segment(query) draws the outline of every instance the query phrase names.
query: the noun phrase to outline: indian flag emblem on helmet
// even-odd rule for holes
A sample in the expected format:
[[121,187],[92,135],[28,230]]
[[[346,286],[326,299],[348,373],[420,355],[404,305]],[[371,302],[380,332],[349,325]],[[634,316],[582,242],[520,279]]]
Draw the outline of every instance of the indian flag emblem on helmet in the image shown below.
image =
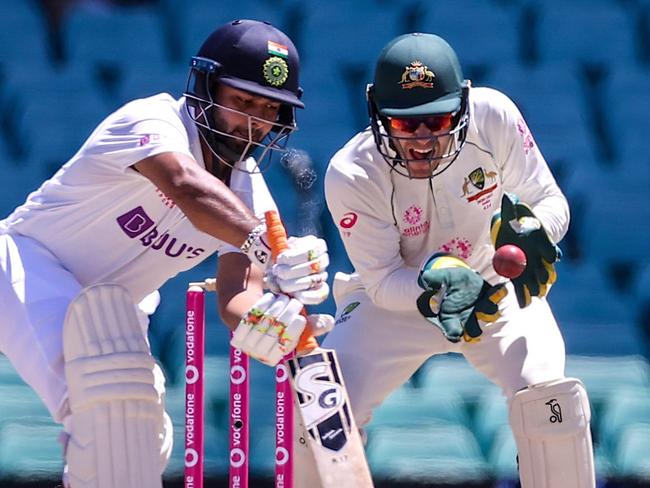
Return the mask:
[[269,40],[267,44],[268,53],[272,55],[278,56],[283,58],[287,58],[289,54],[288,47],[282,44]]
[[411,62],[410,66],[406,66],[399,83],[403,89],[411,89],[416,87],[429,88],[433,88],[433,79],[435,78],[435,74],[425,65],[420,61],[416,60],[416,61]]
[[276,56],[272,56],[266,60],[263,66],[263,72],[265,80],[271,85],[277,87],[282,85],[287,81],[289,73],[289,69],[285,60]]

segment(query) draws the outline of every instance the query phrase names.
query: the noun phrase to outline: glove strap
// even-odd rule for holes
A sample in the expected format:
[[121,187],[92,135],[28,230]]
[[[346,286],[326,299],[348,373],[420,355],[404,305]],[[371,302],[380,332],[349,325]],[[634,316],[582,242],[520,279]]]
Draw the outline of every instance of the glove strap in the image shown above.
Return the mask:
[[440,311],[441,306],[446,290],[446,286],[443,284],[436,292],[426,291],[419,296],[416,303],[419,311],[425,318],[437,317]]

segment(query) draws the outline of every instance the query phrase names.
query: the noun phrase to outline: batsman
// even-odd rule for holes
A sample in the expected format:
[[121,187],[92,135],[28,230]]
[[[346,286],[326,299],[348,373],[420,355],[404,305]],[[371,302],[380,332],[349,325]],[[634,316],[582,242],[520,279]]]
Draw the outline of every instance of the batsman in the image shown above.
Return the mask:
[[[191,59],[187,87],[179,100],[163,93],[130,102],[102,121],[75,155],[0,224],[0,349],[47,406],[54,420],[63,424],[66,467],[63,480],[65,488],[160,488],[172,445],[171,422],[164,409],[164,378],[151,353],[147,337],[147,315],[156,305],[157,289],[180,272],[189,270],[216,252],[220,256],[217,277],[218,305],[222,319],[234,331],[235,345],[250,356],[272,366],[295,348],[301,333],[308,326],[316,335],[334,325],[331,315],[301,316],[302,303],[321,303],[329,294],[326,269],[329,262],[326,244],[314,236],[289,239],[288,246],[272,264],[266,225],[260,218],[275,205],[261,171],[270,154],[284,151],[288,136],[296,129],[296,109],[303,108],[299,78],[299,57],[293,42],[282,32],[264,21],[236,20],[215,29]],[[273,292],[264,293],[264,279]]]
[[[568,230],[569,208],[519,110],[505,94],[490,88],[474,87],[464,78],[456,53],[446,41],[434,34],[414,33],[394,38],[379,54],[372,83],[366,88],[370,127],[354,136],[330,161],[325,182],[327,204],[355,270],[352,274],[337,273],[332,290],[337,304],[337,325],[323,344],[337,351],[358,425],[369,423],[373,409],[402,384],[431,356],[450,352],[463,354],[473,367],[501,388],[509,404],[509,421],[516,441],[520,477],[523,488],[593,488],[595,483],[589,400],[581,380],[565,376],[565,350],[563,338],[545,296],[556,277],[554,265],[561,255],[556,244]],[[497,275],[491,262],[496,248],[510,244],[521,248],[526,256],[525,270],[512,281]]]

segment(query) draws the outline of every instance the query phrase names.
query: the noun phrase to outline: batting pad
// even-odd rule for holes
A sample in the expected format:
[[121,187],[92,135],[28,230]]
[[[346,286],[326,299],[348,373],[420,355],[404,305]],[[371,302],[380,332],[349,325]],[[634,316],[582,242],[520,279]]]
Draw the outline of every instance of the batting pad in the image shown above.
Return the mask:
[[591,416],[589,402],[584,386],[579,380],[572,378],[563,379],[529,387],[516,393],[511,401],[510,422],[518,449],[520,479],[523,488],[595,488],[595,477],[592,443],[589,425]]
[[65,372],[68,383],[71,414],[71,428],[66,457],[71,488],[161,488],[161,446],[164,428],[164,411],[160,393],[155,389],[155,361],[151,355],[137,317],[134,303],[126,290],[119,285],[101,284],[83,289],[68,307],[63,330]]

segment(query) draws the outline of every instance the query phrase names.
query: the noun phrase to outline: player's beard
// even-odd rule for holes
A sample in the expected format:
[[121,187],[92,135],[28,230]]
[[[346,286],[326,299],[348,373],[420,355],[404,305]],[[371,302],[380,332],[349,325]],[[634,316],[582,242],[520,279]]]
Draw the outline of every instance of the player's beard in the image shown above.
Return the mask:
[[[218,110],[213,110],[214,114],[213,118],[215,129],[221,133],[214,134],[217,142],[216,150],[218,154],[231,164],[233,164],[250,156],[258,146],[252,143],[260,143],[265,136],[265,132],[258,128],[252,128],[249,141],[249,132],[247,127],[242,128],[236,127],[233,131],[228,132],[224,118],[219,117]],[[225,135],[230,134],[231,136]]]
[[398,152],[411,178],[428,178],[437,170],[439,166],[444,165],[448,162],[449,157],[440,157],[448,152],[451,146],[452,138],[446,134],[433,139],[432,146],[428,154],[419,154],[414,151],[415,147],[411,144],[407,144],[405,148],[400,141],[395,142],[399,149]]

